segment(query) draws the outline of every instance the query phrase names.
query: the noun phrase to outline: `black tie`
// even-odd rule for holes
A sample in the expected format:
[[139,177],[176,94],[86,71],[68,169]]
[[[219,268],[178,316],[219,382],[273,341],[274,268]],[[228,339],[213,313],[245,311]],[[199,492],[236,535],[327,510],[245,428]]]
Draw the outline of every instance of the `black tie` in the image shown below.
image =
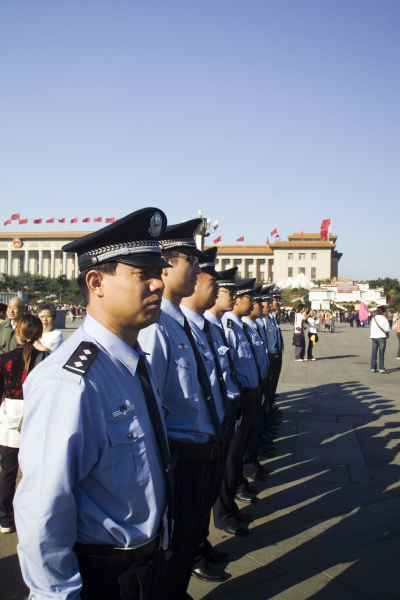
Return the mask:
[[259,384],[261,381],[261,374],[259,366],[257,360],[257,356],[251,340],[251,338],[248,332],[248,326],[247,324],[243,322],[243,329],[246,337],[250,345],[251,350],[257,367],[259,379]]
[[184,329],[192,348],[196,360],[198,379],[206,398],[209,411],[216,433],[221,441],[225,442],[223,434],[216,409],[215,403],[212,392],[206,369],[204,365],[202,357],[195,341],[188,321],[186,317],[184,317]]
[[231,418],[232,416],[230,408],[229,403],[228,395],[226,385],[224,380],[221,366],[214,344],[212,337],[208,320],[204,318],[204,331],[212,353],[213,353],[216,368],[219,380],[221,394],[224,400],[225,410],[227,415]]
[[169,540],[171,540],[172,534],[173,489],[173,481],[171,468],[169,451],[162,421],[158,404],[154,394],[149,375],[145,359],[143,355],[139,355],[137,370],[139,374],[146,403],[153,429],[157,442],[163,465],[162,470],[165,476],[167,491],[168,513],[168,520]]

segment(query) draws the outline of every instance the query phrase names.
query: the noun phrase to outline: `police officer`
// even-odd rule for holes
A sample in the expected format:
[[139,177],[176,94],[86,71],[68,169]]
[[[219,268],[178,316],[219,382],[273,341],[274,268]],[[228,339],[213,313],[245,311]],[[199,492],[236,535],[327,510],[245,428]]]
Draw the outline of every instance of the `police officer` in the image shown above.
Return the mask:
[[233,309],[221,317],[240,389],[241,399],[241,421],[232,440],[230,450],[232,462],[223,482],[223,495],[218,498],[214,511],[214,520],[215,526],[230,534],[245,537],[250,534],[241,521],[237,517],[235,506],[235,498],[240,501],[252,501],[254,497],[250,490],[250,484],[244,481],[243,472],[243,458],[254,427],[258,409],[261,403],[261,376],[249,341],[244,332],[242,317],[250,314],[253,307],[253,288],[255,279],[244,280],[237,284],[237,296]]
[[172,556],[168,563],[171,591],[171,598],[178,600],[189,597],[186,592],[194,562],[210,510],[210,497],[208,491],[211,487],[220,445],[225,442],[221,425],[225,415],[225,405],[215,368],[214,357],[204,341],[203,333],[195,332],[180,306],[183,298],[193,295],[199,273],[199,259],[208,259],[196,246],[195,237],[197,229],[202,223],[200,218],[170,226],[161,237],[162,254],[174,268],[163,270],[163,279],[165,286],[161,313],[158,323],[142,331],[140,335],[140,342],[152,366],[157,385],[162,392],[167,411],[166,421],[175,483],[174,488],[174,531],[172,541]]
[[276,396],[276,391],[282,366],[282,355],[284,348],[283,337],[280,328],[278,320],[278,316],[280,309],[280,304],[282,289],[271,289],[272,303],[272,309],[269,315],[273,322],[277,330],[278,340],[278,356],[275,370],[273,373],[271,380],[271,395],[274,400]]
[[[195,290],[193,295],[182,299],[181,308],[187,318],[194,336],[201,348],[205,346],[208,358],[211,353],[214,363],[214,368],[211,373],[211,377],[219,380],[220,391],[225,407],[225,415],[221,425],[225,443],[221,443],[219,439],[215,440],[216,446],[216,460],[212,462],[213,471],[208,488],[209,500],[209,514],[204,526],[199,548],[191,574],[202,580],[213,582],[224,580],[224,575],[215,571],[210,563],[226,561],[229,555],[216,551],[207,541],[211,509],[219,495],[231,439],[234,432],[235,421],[231,409],[231,402],[226,383],[233,389],[228,360],[224,354],[227,350],[220,334],[214,325],[205,318],[205,311],[213,307],[218,297],[219,287],[217,280],[220,274],[215,271],[215,260],[218,249],[214,247],[204,251],[207,258],[199,263],[202,272],[198,276]],[[236,396],[238,396],[238,391],[236,387]]]
[[24,475],[16,493],[15,506],[16,524],[19,538],[18,553],[24,579],[30,590],[30,599],[56,598],[90,600],[166,599],[166,572],[163,545],[163,518],[172,489],[167,441],[162,408],[162,398],[151,378],[151,370],[137,341],[138,332],[158,319],[163,288],[161,271],[170,265],[162,259],[158,239],[168,224],[164,212],[155,208],[146,208],[133,213],[102,229],[64,246],[64,252],[77,252],[80,272],[78,283],[87,305],[87,316],[83,325],[63,344],[34,370],[24,386],[25,410],[21,436],[20,465]]

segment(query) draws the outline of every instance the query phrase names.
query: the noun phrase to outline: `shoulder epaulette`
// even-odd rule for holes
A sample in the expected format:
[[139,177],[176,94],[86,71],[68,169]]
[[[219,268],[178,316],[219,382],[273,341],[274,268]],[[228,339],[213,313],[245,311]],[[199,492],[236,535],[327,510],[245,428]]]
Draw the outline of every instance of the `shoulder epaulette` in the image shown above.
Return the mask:
[[80,375],[85,375],[99,352],[99,348],[94,344],[90,342],[83,341],[74,352],[66,363],[63,368],[72,372],[82,374]]
[[234,327],[234,325],[233,320],[229,319],[227,319],[227,327],[231,329],[235,328]]

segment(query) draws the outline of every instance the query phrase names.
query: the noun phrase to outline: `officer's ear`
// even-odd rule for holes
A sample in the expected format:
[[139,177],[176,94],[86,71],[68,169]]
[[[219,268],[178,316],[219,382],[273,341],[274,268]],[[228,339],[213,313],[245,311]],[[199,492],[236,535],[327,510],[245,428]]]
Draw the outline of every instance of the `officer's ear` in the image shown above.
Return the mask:
[[104,297],[104,278],[105,274],[99,271],[93,269],[89,271],[86,275],[86,284],[90,294],[92,294],[100,298]]

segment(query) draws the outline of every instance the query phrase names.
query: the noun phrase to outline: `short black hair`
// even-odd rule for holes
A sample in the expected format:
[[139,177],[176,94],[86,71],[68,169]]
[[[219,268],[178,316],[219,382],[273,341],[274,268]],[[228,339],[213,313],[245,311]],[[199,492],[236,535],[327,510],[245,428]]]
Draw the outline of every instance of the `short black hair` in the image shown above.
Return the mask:
[[86,281],[86,277],[89,272],[94,270],[101,273],[109,275],[114,275],[119,261],[112,261],[114,262],[109,262],[102,265],[97,265],[94,267],[89,267],[80,272],[78,278],[78,284],[80,293],[83,298],[85,305],[89,305],[89,290]]
[[41,303],[36,310],[36,314],[38,315],[44,310],[49,310],[51,313],[52,318],[54,319],[56,315],[56,310],[53,304],[47,303]]
[[0,312],[5,312],[7,309],[7,305],[3,303],[0,303]]

